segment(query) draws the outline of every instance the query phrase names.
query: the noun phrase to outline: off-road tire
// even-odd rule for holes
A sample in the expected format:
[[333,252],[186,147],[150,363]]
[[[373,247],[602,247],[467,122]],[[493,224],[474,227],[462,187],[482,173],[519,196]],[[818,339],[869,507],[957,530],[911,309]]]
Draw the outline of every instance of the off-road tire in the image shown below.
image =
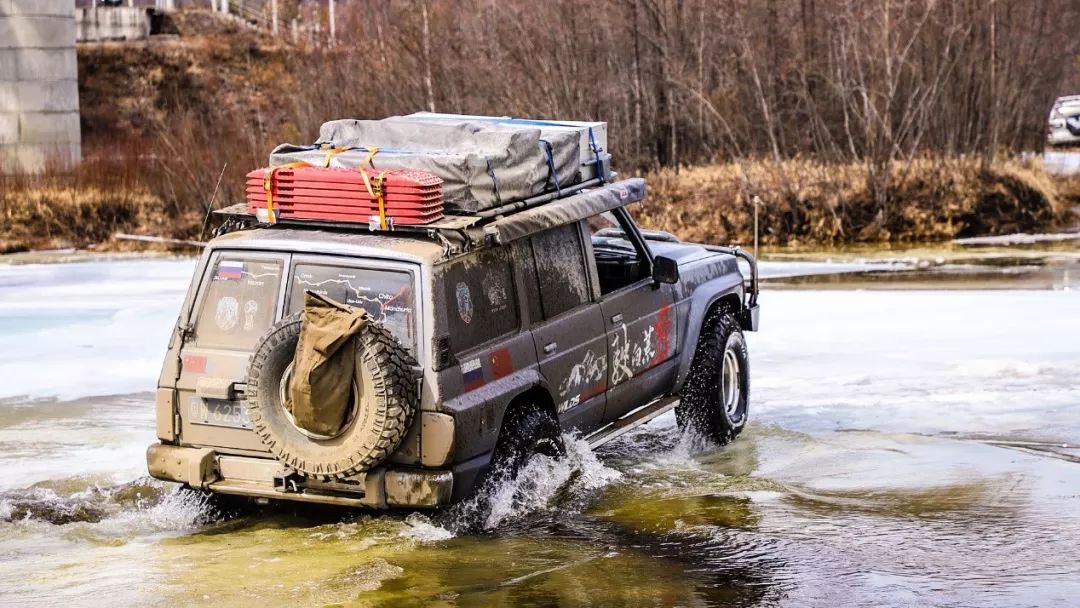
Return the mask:
[[[712,312],[704,323],[689,374],[681,392],[680,401],[676,408],[676,418],[680,427],[691,429],[722,444],[733,440],[742,430],[747,422],[750,387],[749,378],[749,358],[745,340],[735,313],[730,306],[722,306]],[[725,408],[721,395],[721,378],[725,354],[729,349],[737,359],[739,390],[738,405],[733,414]]]
[[511,409],[504,418],[499,437],[491,460],[489,479],[496,478],[500,480],[513,479],[532,456],[538,454],[558,459],[566,454],[562,440],[559,422],[553,413],[534,404],[527,404],[523,406]]
[[418,405],[417,383],[414,378],[415,361],[405,348],[379,323],[369,319],[354,340],[357,349],[355,378],[362,397],[357,411],[341,433],[332,438],[321,439],[302,432],[291,420],[280,398],[280,381],[293,359],[300,335],[301,321],[299,313],[275,323],[260,340],[249,362],[246,396],[248,413],[255,432],[274,455],[287,466],[304,476],[327,481],[351,476],[367,470],[384,460],[398,447],[409,428]]

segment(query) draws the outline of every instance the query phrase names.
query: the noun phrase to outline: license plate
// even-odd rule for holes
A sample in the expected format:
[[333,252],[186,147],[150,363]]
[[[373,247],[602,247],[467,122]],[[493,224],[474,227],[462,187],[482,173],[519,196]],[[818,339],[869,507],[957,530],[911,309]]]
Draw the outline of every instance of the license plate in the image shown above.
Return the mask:
[[236,428],[251,429],[252,426],[247,414],[247,409],[245,404],[232,401],[194,397],[189,401],[189,421],[195,424]]

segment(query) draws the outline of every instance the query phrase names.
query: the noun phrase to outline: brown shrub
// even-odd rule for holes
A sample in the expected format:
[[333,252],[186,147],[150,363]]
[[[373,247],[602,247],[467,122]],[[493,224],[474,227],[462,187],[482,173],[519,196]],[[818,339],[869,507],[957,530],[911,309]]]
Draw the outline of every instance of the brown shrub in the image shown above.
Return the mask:
[[886,203],[878,204],[868,192],[866,167],[862,164],[827,164],[801,159],[777,162],[759,161],[656,171],[649,175],[649,196],[641,221],[694,241],[750,244],[753,239],[753,196],[761,200],[759,223],[763,245],[834,244],[870,241],[937,241],[969,236],[1045,230],[1063,222],[1066,207],[1058,192],[1060,182],[1029,162],[1002,161],[985,168],[979,160],[956,158],[921,158],[911,163],[895,163],[891,169]]
[[76,187],[55,182],[34,185],[17,189],[5,188],[0,200],[0,215],[4,228],[0,233],[0,252],[6,253],[25,250],[67,247],[81,247],[110,240],[115,232],[133,230],[153,231],[162,216],[160,201],[145,190],[133,190],[124,188]]

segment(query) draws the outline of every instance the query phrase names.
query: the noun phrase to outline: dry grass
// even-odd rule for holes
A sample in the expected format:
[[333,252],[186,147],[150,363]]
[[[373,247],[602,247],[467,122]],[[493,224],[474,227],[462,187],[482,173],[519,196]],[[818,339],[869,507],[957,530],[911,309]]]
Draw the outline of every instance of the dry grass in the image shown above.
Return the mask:
[[[906,166],[895,166],[885,205],[879,205],[868,195],[864,165],[828,165],[806,160],[721,164],[661,171],[648,175],[649,192],[641,223],[673,232],[683,238],[705,242],[749,244],[752,240],[752,198],[760,196],[762,243],[768,245],[830,245],[863,242],[930,242],[968,236],[1049,230],[1060,225],[1080,198],[1080,179],[1058,180],[1029,163],[1005,161],[984,169],[978,161],[961,159],[923,159]],[[0,251],[106,243],[118,230],[183,239],[201,235],[207,194],[178,205],[175,198],[159,193],[171,184],[158,162],[131,159],[122,165],[93,161],[72,174],[4,179],[0,186]],[[204,176],[208,192],[217,176],[209,173]]]
[[869,192],[867,166],[860,164],[825,164],[803,159],[776,162],[765,161],[715,165],[659,171],[649,176],[649,198],[642,221],[694,241],[748,243],[752,241],[754,196],[761,198],[760,219],[762,242],[769,245],[834,244],[857,242],[881,242],[940,241],[959,237],[1052,229],[1063,222],[1076,183],[1057,180],[1029,162],[1000,161],[985,169],[978,160],[955,158],[923,158],[910,163],[892,165],[885,201],[876,201]]
[[4,228],[0,233],[0,252],[6,253],[26,250],[84,246],[109,241],[115,232],[135,229],[153,230],[155,224],[159,225],[163,216],[160,201],[146,191],[135,191],[124,189],[104,189],[96,187],[79,187],[47,184],[16,190],[6,189],[4,196],[0,197],[0,215]]

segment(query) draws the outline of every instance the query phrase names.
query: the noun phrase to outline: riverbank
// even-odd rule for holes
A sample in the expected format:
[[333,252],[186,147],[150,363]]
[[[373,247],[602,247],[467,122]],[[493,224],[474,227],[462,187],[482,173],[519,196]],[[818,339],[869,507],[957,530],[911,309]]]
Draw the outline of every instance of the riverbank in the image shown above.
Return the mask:
[[649,176],[650,195],[641,223],[667,230],[691,241],[752,244],[753,240],[755,199],[758,203],[760,244],[794,247],[817,247],[868,243],[877,245],[943,242],[958,238],[1050,231],[1073,225],[1077,219],[1073,210],[1080,202],[1080,179],[1056,177],[1045,172],[1038,158],[1022,161],[1006,159],[986,165],[977,159],[927,156],[910,162],[890,164],[882,191],[876,195],[871,185],[872,176],[865,163],[829,164],[806,159],[733,163],[659,171]]
[[[869,193],[865,164],[832,165],[805,160],[740,162],[648,172],[649,196],[638,213],[641,225],[670,231],[683,239],[716,244],[740,243],[747,246],[753,243],[753,200],[758,199],[761,245],[792,247],[932,243],[967,237],[1057,230],[1076,221],[1073,209],[1080,201],[1080,180],[1057,178],[1046,173],[1033,161],[1001,161],[984,168],[977,160],[953,158],[927,158],[892,167],[885,199],[877,200]],[[101,251],[174,250],[175,245],[139,243],[114,239],[118,232],[191,240],[207,239],[214,226],[214,219],[205,217],[208,204],[242,199],[242,183],[221,183],[219,193],[207,192],[205,198],[172,203],[161,190],[168,182],[153,179],[154,165],[147,163],[146,172],[94,158],[72,173],[0,178],[0,253],[63,248],[89,248]]]

